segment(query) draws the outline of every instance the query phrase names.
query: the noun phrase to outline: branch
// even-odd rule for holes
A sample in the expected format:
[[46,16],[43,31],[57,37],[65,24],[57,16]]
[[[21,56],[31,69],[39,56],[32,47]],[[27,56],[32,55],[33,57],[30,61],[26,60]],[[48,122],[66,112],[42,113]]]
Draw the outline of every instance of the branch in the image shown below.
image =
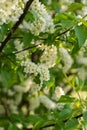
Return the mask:
[[58,36],[60,36],[66,33],[72,29],[74,27],[71,27],[66,30],[58,34]]
[[25,17],[26,14],[29,9],[30,5],[32,4],[33,0],[28,0],[28,2],[27,2],[23,12],[21,16],[20,16],[18,21],[17,21],[9,32],[7,36],[3,42],[2,43],[0,47],[0,51],[1,53],[3,49],[10,39],[11,39],[12,35],[17,29],[22,22]]
[[20,53],[24,51],[26,51],[33,48],[37,47],[38,45],[42,45],[40,44],[37,45],[28,47],[18,51],[11,54],[16,54]]
[[30,49],[34,48],[42,44],[40,42],[40,44],[28,47],[25,48],[21,50],[10,53],[7,54],[3,53],[4,54],[8,56],[12,54],[14,54],[15,55],[24,51],[26,51]]
[[19,38],[20,39],[24,37],[21,36],[13,36],[9,39],[14,39]]
[[[53,123],[42,127],[40,127],[40,130],[43,130],[44,128],[53,127],[57,124],[55,123]],[[82,117],[84,115],[82,114],[78,115],[77,116],[72,118],[73,119],[74,118],[78,119]],[[23,128],[23,130],[33,130],[33,128]],[[65,124],[68,120],[69,119],[63,121]]]

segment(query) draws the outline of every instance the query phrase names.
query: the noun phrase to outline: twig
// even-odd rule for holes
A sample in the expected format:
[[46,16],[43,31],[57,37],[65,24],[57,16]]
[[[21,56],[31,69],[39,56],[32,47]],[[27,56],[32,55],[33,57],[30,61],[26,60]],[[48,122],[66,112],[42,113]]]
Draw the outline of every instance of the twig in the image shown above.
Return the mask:
[[23,12],[21,16],[20,16],[18,21],[17,21],[9,32],[7,36],[3,42],[2,43],[0,47],[0,51],[1,53],[3,49],[10,39],[11,39],[12,35],[17,29],[22,22],[26,14],[29,9],[30,5],[32,4],[33,0],[28,0],[28,2],[27,2]]
[[20,36],[12,36],[11,39],[14,39],[19,38],[19,39],[24,37]]
[[[44,128],[53,127],[57,124],[55,123],[50,124],[42,127],[41,126],[39,130],[43,130]],[[82,117],[83,115],[84,114],[79,114],[81,115],[78,115],[72,118],[72,119],[76,118],[74,119],[78,119]],[[23,130],[33,130],[33,128],[23,128]],[[68,120],[69,119],[63,121],[65,124]]]
[[60,36],[66,33],[72,29],[74,27],[71,27],[66,30],[58,34],[58,36]]
[[42,45],[40,44],[37,45],[25,48],[16,52],[15,52],[11,54],[16,54],[20,53],[24,51],[26,51],[33,48],[37,47],[38,45]]

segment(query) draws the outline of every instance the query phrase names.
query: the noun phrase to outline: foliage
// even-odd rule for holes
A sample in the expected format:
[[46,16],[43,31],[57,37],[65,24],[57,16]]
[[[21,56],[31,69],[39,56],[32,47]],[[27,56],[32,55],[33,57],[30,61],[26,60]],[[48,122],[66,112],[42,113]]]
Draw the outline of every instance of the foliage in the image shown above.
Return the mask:
[[86,130],[87,128],[87,96],[86,98],[87,90],[87,28],[87,16],[86,11],[87,7],[87,1],[59,0],[10,0],[11,1],[2,0],[0,3],[0,130],[81,130],[79,129]]

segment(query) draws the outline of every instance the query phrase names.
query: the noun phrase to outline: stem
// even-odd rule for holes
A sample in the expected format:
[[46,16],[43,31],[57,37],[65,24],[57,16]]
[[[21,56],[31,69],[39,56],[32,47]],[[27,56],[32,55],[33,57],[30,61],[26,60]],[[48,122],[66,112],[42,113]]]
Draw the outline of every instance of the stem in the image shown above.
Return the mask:
[[24,37],[21,36],[12,36],[11,39],[14,39],[19,38],[20,39]]
[[[41,126],[39,130],[43,130],[44,128],[53,127],[57,124],[55,123],[50,124],[42,127]],[[79,114],[81,115],[78,115],[72,118],[72,119],[76,118],[74,119],[78,119],[82,117],[83,115],[84,114]],[[23,128],[23,130],[33,130],[33,128]],[[63,121],[65,124],[68,120],[69,119]]]
[[58,36],[60,36],[66,33],[72,29],[73,27],[73,26],[64,31],[58,34]]
[[25,48],[16,52],[15,52],[11,54],[16,54],[20,53],[24,51],[26,51],[33,48],[37,47],[38,45],[42,45],[40,44],[37,45]]
[[19,20],[17,21],[9,32],[7,36],[3,42],[2,43],[0,47],[0,51],[1,53],[3,49],[10,39],[11,39],[12,35],[17,29],[22,22],[25,17],[25,15],[26,15],[28,10],[29,10],[31,3],[32,5],[33,0],[29,0],[26,4],[26,5],[22,14],[19,18]]

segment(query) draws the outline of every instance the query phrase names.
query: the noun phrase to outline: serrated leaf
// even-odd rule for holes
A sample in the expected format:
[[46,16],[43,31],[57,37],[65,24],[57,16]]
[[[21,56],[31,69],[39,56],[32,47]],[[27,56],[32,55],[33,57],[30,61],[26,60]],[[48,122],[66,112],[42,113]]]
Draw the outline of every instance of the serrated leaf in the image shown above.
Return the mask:
[[59,113],[58,118],[62,120],[66,120],[67,119],[71,116],[72,112],[72,110],[70,109],[66,109],[68,108],[64,109]]
[[85,41],[87,37],[87,28],[86,30],[85,26],[77,26],[75,29],[75,33],[78,40],[79,46],[79,48],[81,48]]
[[78,125],[78,120],[74,118],[75,119],[72,119],[68,120],[66,124],[65,125],[65,130],[76,130],[76,129]]
[[73,26],[74,26],[74,21],[68,20],[61,20],[62,27],[65,28],[69,28]]

